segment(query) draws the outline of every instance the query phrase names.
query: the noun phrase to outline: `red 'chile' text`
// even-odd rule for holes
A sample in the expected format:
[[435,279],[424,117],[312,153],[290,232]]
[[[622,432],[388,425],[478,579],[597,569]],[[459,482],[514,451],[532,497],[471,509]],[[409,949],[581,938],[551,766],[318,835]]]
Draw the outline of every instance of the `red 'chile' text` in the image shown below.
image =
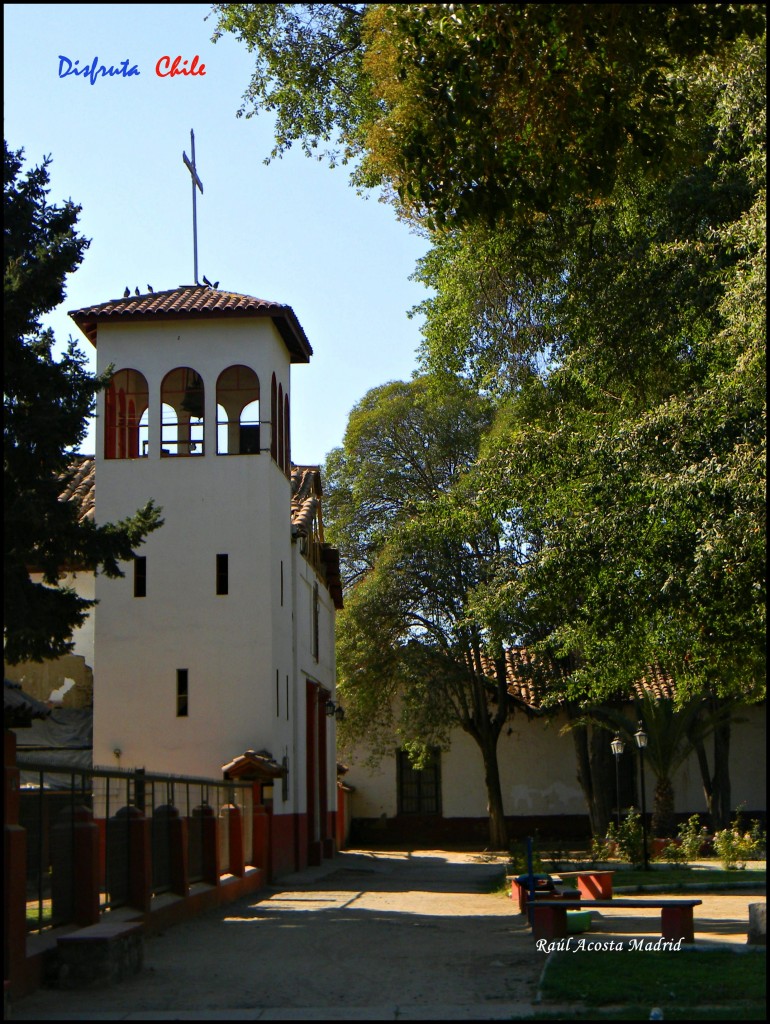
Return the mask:
[[198,65],[199,58],[198,54],[194,56],[188,69],[188,61],[178,56],[173,59],[166,55],[161,57],[157,62],[155,67],[156,75],[160,77],[175,77],[179,75],[190,76],[205,76],[205,64]]

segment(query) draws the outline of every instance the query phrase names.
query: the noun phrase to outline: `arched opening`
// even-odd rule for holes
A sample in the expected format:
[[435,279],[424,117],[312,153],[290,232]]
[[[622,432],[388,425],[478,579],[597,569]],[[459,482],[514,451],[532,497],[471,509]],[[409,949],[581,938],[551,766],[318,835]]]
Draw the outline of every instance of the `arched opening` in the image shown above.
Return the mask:
[[284,452],[284,421],[283,398],[283,388],[279,383],[278,392],[278,420],[277,424],[278,444],[278,464],[281,469],[285,471]]
[[105,394],[105,420],[104,459],[123,459],[147,456],[148,432],[148,415],[149,393],[146,378],[139,372],[132,369],[123,369],[113,374]]
[[290,441],[289,412],[289,399],[288,394],[284,396],[284,431],[285,471],[288,477],[291,472]]
[[199,456],[204,454],[204,385],[199,373],[188,367],[178,367],[166,374],[161,385],[161,455],[166,456]]
[[277,385],[275,375],[273,373],[271,384],[271,414],[270,418],[271,436],[270,450],[273,460],[277,461],[278,456],[277,419]]
[[225,455],[242,454],[258,454],[261,448],[260,439],[260,388],[258,376],[251,368],[243,365],[234,365],[223,370],[217,381],[217,453]]

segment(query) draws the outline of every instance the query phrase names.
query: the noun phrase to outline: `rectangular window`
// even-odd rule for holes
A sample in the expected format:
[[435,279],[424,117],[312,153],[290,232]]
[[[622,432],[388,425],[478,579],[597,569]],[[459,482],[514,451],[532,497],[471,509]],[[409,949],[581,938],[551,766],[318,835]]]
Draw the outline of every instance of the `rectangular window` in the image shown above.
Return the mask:
[[134,556],[134,597],[146,597],[146,556]]
[[177,669],[177,708],[176,713],[177,717],[188,717],[188,669]]
[[216,559],[216,595],[227,595],[229,591],[229,575],[228,554],[217,554]]
[[397,779],[398,813],[405,815],[421,815],[434,816],[441,815],[440,753],[437,748],[432,753],[430,762],[421,770],[415,769],[411,763],[407,751],[401,749],[397,753]]

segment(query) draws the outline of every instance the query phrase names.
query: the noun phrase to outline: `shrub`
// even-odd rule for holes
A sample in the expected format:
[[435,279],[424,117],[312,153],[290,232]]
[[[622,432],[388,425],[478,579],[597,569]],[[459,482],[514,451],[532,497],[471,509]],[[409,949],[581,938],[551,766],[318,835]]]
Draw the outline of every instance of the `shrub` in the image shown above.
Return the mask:
[[[510,846],[510,855],[507,867],[509,873],[515,875],[525,874],[529,871],[527,861],[526,844],[523,842],[513,842]],[[545,873],[545,868],[541,857],[537,849],[533,849],[533,869],[534,873]]]
[[593,861],[606,861],[611,859],[616,856],[618,849],[618,843],[617,830],[614,823],[610,823],[604,837],[593,837],[591,845],[591,857]]
[[634,866],[638,866],[644,863],[644,838],[640,814],[635,808],[631,806],[625,819],[618,829],[614,823],[609,824],[605,837],[601,838],[595,838],[592,843],[592,857],[596,860],[606,860],[618,855],[629,862]]
[[685,864],[697,859],[709,837],[707,828],[701,825],[697,814],[691,816],[686,823],[679,826],[677,839],[668,842],[662,851],[662,856],[667,862]]
[[667,840],[666,844],[660,852],[660,856],[669,863],[676,864],[685,865],[688,860],[682,847],[677,840]]
[[715,834],[713,841],[714,850],[720,858],[725,869],[745,869],[747,860],[760,858],[766,846],[766,833],[762,831],[758,820],[752,821],[752,826],[748,831],[744,831],[741,824],[740,814],[737,814],[731,826]]

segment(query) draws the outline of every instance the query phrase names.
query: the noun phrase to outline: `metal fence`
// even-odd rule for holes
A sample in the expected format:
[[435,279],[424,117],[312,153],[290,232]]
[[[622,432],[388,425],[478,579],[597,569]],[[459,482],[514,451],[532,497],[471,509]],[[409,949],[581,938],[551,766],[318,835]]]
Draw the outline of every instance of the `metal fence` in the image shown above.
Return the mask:
[[228,818],[233,804],[241,809],[244,862],[249,863],[252,855],[252,791],[251,784],[126,770],[53,766],[19,755],[18,764],[21,774],[20,824],[27,830],[27,927],[31,932],[72,922],[75,887],[74,839],[78,808],[87,807],[99,830],[100,878],[100,908],[104,910],[126,905],[129,901],[131,862],[130,823],[138,811],[151,821],[152,895],[169,891],[172,884],[171,869],[176,818],[186,819],[188,880],[192,883],[204,880],[204,817],[216,815],[220,865],[225,873],[230,861]]

